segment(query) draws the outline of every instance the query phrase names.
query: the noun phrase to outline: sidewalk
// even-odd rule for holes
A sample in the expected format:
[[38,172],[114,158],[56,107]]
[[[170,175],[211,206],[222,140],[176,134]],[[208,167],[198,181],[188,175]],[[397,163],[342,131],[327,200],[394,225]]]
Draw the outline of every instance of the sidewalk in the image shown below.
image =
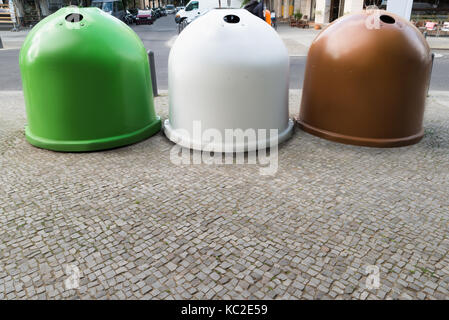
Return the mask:
[[432,50],[449,50],[449,37],[428,37],[426,38]]
[[[25,110],[22,91],[0,91],[0,267],[0,299],[342,299],[449,299],[449,241],[447,234],[449,223],[449,185],[447,177],[449,170],[449,93],[432,91],[428,100],[424,124],[426,137],[419,143],[409,147],[385,149],[357,147],[327,141],[296,129],[291,138],[279,147],[279,170],[275,177],[260,177],[258,165],[176,165],[169,160],[173,144],[161,133],[134,145],[101,152],[79,153],[58,153],[32,147],[24,138]],[[80,272],[79,289],[65,288],[66,265],[77,266]],[[379,267],[380,287],[376,290],[366,290],[367,265]],[[168,98],[165,92],[155,99],[155,111],[165,120],[168,116]],[[295,117],[299,111],[300,90],[290,90],[290,114]]]
[[321,30],[316,30],[312,28],[306,29],[302,29],[290,26],[286,24],[279,24],[277,31],[287,47],[290,56],[307,56],[308,50],[311,44]]
[[0,30],[0,36],[2,40],[3,45],[3,49],[0,49],[0,50],[9,49],[20,49],[21,46],[27,35],[30,29],[26,29],[28,30],[24,30],[15,32],[10,31]]
[[[316,30],[312,28],[306,29],[302,29],[290,26],[286,24],[282,24],[278,26],[277,31],[287,47],[290,56],[307,56],[308,49],[316,37],[322,30]],[[426,37],[427,40],[431,49],[434,50],[449,50],[449,37]]]

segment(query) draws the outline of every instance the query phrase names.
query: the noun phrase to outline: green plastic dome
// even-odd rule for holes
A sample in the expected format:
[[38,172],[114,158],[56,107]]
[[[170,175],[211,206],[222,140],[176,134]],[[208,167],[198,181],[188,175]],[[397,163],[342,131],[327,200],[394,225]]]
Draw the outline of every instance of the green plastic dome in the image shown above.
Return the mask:
[[67,7],[59,10],[36,25],[28,35],[20,51],[20,66],[28,121],[28,125],[25,130],[27,140],[34,146],[59,151],[92,151],[117,147],[137,142],[157,133],[161,127],[160,118],[155,114],[148,59],[144,46],[138,36],[122,22],[97,8],[85,8]]

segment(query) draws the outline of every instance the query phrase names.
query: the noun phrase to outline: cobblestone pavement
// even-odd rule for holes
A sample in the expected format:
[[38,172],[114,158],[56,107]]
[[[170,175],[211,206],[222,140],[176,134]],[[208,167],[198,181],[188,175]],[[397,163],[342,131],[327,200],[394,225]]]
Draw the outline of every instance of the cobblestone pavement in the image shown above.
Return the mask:
[[[24,140],[25,116],[21,92],[0,92],[0,299],[53,298],[147,299],[273,298],[292,299],[449,299],[449,93],[435,93],[430,97],[425,120],[426,134],[422,142],[414,146],[394,149],[380,149],[349,146],[320,139],[297,129],[292,138],[279,148],[279,170],[275,176],[260,176],[258,165],[173,165],[168,158],[172,144],[161,133],[141,143],[109,151],[76,154],[51,152],[33,147]],[[380,267],[380,289],[366,289],[367,265]],[[68,274],[67,265],[80,269],[79,289],[67,289]],[[158,112],[164,119],[167,115],[167,97],[156,98]],[[298,111],[299,91],[291,92],[292,115]]]

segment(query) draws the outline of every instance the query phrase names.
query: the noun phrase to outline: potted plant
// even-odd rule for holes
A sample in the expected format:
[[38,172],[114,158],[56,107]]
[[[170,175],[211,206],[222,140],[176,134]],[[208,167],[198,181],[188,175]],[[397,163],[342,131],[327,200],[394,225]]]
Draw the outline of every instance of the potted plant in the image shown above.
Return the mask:
[[303,16],[303,15],[300,11],[296,11],[298,12],[294,13],[294,16],[296,20],[301,20]]

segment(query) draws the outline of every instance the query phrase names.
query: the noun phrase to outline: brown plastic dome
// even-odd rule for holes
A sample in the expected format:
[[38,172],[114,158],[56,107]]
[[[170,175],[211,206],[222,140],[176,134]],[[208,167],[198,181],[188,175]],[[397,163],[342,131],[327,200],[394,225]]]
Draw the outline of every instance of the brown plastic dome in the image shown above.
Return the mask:
[[300,113],[298,121],[301,128],[307,132],[330,140],[357,145],[380,147],[392,147],[409,145],[419,142],[424,134],[422,124],[431,66],[431,54],[429,46],[419,30],[403,18],[385,11],[378,13],[364,11],[360,13],[345,16],[335,21],[320,33],[311,45],[307,60]]

